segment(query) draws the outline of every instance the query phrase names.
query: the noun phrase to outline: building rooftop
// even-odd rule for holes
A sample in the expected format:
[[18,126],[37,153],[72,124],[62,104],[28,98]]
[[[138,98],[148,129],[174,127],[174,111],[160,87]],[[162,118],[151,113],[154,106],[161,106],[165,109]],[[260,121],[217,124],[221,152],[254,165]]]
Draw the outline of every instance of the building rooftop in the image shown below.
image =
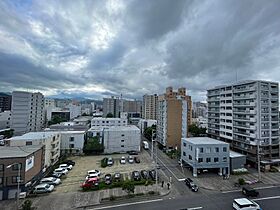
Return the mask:
[[207,137],[193,137],[189,138],[181,138],[184,140],[189,142],[193,144],[221,144],[228,145],[228,143],[225,143],[225,142],[214,139]]
[[42,146],[35,145],[33,146],[25,146],[17,147],[13,146],[13,147],[8,146],[4,146],[0,147],[0,158],[5,158],[22,157],[26,157],[40,149]]
[[41,139],[48,138],[58,133],[59,132],[31,132],[27,133],[21,136],[16,136],[9,139],[11,140],[24,140],[37,139]]
[[140,130],[137,126],[133,125],[129,125],[125,126],[111,126],[105,127],[104,131],[105,130],[114,131],[124,131],[131,130],[140,131]]
[[230,151],[230,155],[229,153],[230,157],[231,158],[242,157],[246,156],[245,155],[235,152],[231,150]]
[[109,121],[118,120],[128,120],[125,118],[113,118],[99,117],[94,117],[96,118],[92,118],[92,120],[111,120]]

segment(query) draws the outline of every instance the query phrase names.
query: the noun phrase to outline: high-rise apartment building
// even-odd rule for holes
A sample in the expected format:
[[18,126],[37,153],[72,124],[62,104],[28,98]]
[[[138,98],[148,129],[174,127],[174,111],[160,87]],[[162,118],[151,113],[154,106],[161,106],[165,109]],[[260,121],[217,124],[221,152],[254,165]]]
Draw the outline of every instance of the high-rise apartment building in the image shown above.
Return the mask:
[[4,93],[0,93],[0,112],[9,111],[11,110],[11,106],[12,96],[9,94]]
[[16,135],[17,134],[23,134],[27,132],[34,131],[39,131],[42,129],[44,122],[44,116],[43,112],[44,106],[44,97],[42,93],[34,93],[19,91],[14,91],[12,94],[12,127],[14,130]]
[[142,118],[145,119],[149,119],[156,120],[157,118],[158,101],[158,97],[157,94],[153,94],[155,95],[144,95],[143,97],[142,114]]
[[109,113],[113,114],[114,117],[119,117],[119,115],[121,108],[121,100],[118,98],[116,98],[112,96],[111,98],[103,98],[103,116],[106,117]]
[[231,85],[219,86],[208,90],[207,96],[208,100],[208,136],[222,140],[231,144],[231,148],[243,154],[247,155],[247,160],[253,162],[257,162],[257,144],[260,143],[260,148],[261,160],[263,164],[270,164],[272,159],[279,159],[279,88],[278,83],[265,81],[244,81]]
[[158,97],[157,132],[157,141],[163,146],[167,148],[181,148],[181,138],[186,138],[188,135],[188,127],[191,123],[191,118],[192,120],[191,113],[192,107],[191,97],[186,94],[186,88],[179,88],[177,92],[173,91],[173,87],[168,87],[165,94]]

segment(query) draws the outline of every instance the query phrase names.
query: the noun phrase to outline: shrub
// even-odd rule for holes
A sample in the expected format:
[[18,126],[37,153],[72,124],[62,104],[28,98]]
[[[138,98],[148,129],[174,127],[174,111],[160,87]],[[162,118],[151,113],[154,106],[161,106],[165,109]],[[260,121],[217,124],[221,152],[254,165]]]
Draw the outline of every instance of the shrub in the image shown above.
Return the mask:
[[107,158],[103,158],[101,161],[101,167],[103,168],[107,167],[107,163],[108,159]]
[[149,191],[148,194],[150,195],[154,195],[155,193],[155,191]]
[[245,184],[245,180],[243,178],[239,178],[238,181],[239,185],[244,185]]
[[22,210],[31,210],[32,208],[32,201],[30,200],[25,200],[23,204],[22,205]]
[[122,188],[122,189],[127,191],[128,194],[133,193],[134,193],[135,187],[134,183],[130,181],[126,181],[128,182],[124,182]]
[[112,195],[111,195],[109,199],[111,201],[117,200],[116,199],[116,197]]

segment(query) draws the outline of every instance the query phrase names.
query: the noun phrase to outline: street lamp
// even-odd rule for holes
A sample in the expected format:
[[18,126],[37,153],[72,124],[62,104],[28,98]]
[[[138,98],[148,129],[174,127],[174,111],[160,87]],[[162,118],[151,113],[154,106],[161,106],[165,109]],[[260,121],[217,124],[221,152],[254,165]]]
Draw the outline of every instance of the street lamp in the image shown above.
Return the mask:
[[12,164],[11,164],[6,167],[7,169],[10,168],[15,165],[18,165],[18,169],[17,184],[17,194],[16,205],[16,209],[18,210],[19,208],[19,204],[18,206],[19,202],[19,191],[20,177],[21,164],[19,163],[14,163]]

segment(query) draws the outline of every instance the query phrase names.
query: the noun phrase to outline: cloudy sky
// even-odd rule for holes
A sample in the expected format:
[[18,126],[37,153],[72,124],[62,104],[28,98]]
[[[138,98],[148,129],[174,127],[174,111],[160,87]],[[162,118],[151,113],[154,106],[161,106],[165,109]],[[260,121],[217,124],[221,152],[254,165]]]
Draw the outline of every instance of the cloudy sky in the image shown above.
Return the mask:
[[265,1],[261,0],[205,0],[194,1],[182,0],[110,0],[66,1],[4,0],[0,2],[0,91],[6,92],[14,90],[36,90],[41,91],[48,96],[79,96],[100,99],[105,96],[122,94],[127,98],[141,98],[142,94],[163,93],[168,85],[177,88],[181,86],[186,87],[193,100],[205,100],[206,89],[218,85],[236,81],[236,71],[238,80],[251,79],[262,79],[280,82],[280,0]]

